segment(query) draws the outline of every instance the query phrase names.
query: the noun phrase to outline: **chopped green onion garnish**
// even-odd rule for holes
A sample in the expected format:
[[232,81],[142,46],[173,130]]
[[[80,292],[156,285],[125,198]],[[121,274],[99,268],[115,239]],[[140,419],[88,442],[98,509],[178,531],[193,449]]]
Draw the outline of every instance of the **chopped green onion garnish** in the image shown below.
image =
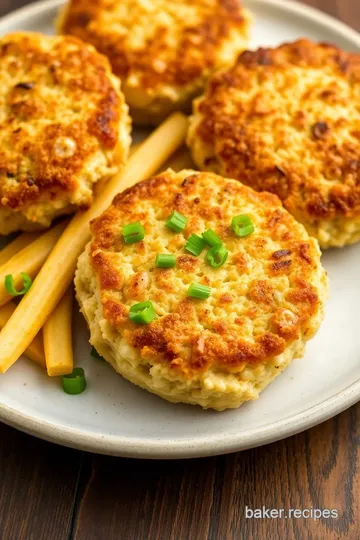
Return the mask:
[[144,238],[145,234],[144,228],[140,222],[134,222],[136,223],[129,224],[124,226],[122,230],[123,237],[126,244],[129,244],[141,241]]
[[130,312],[129,316],[131,321],[138,324],[147,324],[151,322],[155,318],[156,314],[153,306],[151,301],[148,301],[135,304],[130,308]]
[[32,284],[32,280],[29,275],[24,272],[20,272],[23,279],[23,288],[19,291],[16,290],[13,276],[10,274],[5,276],[5,287],[7,292],[12,296],[21,296],[27,293],[29,290]]
[[191,235],[188,239],[185,245],[185,249],[189,252],[196,256],[199,256],[203,250],[205,246],[205,242],[202,237],[199,236],[195,234],[191,234]]
[[206,256],[206,262],[213,268],[218,268],[222,266],[226,261],[228,257],[228,252],[225,248],[225,247],[221,245],[217,245],[217,246],[212,247],[208,252]]
[[171,268],[175,266],[176,264],[176,259],[175,255],[169,254],[158,254],[156,258],[156,267],[161,268]]
[[186,226],[187,222],[187,218],[175,210],[174,210],[172,214],[167,218],[166,222],[166,226],[176,232],[179,232],[183,230]]
[[222,244],[222,240],[219,237],[212,229],[209,229],[202,233],[202,236],[206,243],[213,247],[214,246],[220,245]]
[[251,219],[248,215],[238,215],[232,218],[232,228],[236,235],[240,237],[244,237],[249,235],[253,233],[255,229],[253,223]]
[[188,296],[200,299],[208,299],[211,293],[211,288],[207,286],[195,283],[191,283],[191,284],[188,290]]
[[99,354],[95,348],[96,347],[92,347],[91,352],[91,356],[93,356],[95,358],[102,360],[104,360],[104,358]]
[[84,374],[84,370],[81,368],[75,368],[72,373],[68,375],[64,375],[62,378],[62,382],[65,393],[72,395],[76,395],[80,394],[85,390],[86,386],[86,379]]

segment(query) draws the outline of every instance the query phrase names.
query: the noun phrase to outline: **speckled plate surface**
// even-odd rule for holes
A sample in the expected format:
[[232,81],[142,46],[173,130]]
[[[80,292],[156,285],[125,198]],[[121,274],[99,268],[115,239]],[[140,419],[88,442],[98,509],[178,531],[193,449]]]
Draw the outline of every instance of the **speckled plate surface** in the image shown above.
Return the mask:
[[[85,368],[88,380],[88,388],[84,394],[75,397],[64,394],[57,380],[50,379],[25,359],[20,360],[5,376],[0,376],[0,420],[33,435],[61,444],[96,452],[124,456],[154,458],[180,458],[213,455],[240,450],[268,443],[293,434],[323,421],[347,408],[360,399],[360,335],[358,319],[360,300],[360,281],[358,275],[360,264],[360,245],[325,253],[323,261],[331,279],[331,295],[327,305],[325,321],[316,338],[308,344],[305,357],[296,361],[264,391],[258,401],[245,404],[239,409],[219,413],[189,406],[170,404],[137,388],[115,374],[109,366],[91,357],[86,325],[79,314],[76,318],[74,331],[77,363]],[[246,4],[254,13],[256,20],[251,47],[273,45],[305,36],[316,40],[333,42],[347,50],[360,51],[360,35],[333,19],[305,6],[284,0],[247,0]],[[51,0],[28,7],[0,20],[0,35],[17,29],[52,33],[52,24],[61,0]]]

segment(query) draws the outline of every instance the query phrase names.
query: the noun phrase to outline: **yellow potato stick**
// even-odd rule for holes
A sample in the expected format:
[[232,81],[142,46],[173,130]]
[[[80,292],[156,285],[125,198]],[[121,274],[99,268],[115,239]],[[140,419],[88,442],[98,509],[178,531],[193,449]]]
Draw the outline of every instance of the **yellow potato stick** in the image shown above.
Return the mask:
[[176,173],[184,169],[196,169],[196,168],[191,158],[189,151],[186,147],[183,147],[175,153],[165,165],[163,171],[169,168],[173,169]]
[[0,267],[0,306],[3,305],[13,298],[7,291],[5,285],[5,277],[10,274],[13,276],[15,289],[22,288],[23,279],[21,275],[22,271],[27,274],[32,278],[35,277],[46,259],[67,225],[68,220],[59,224],[40,236],[23,249],[16,254],[9,260]]
[[[46,367],[44,349],[42,336],[40,331],[34,339],[30,344],[26,350],[24,351],[24,355],[37,364],[44,368]],[[9,303],[1,307],[0,308],[0,329],[4,327],[8,320],[16,309],[16,305],[10,301]]]
[[47,374],[51,377],[69,374],[73,372],[74,367],[72,341],[72,318],[73,296],[72,288],[69,288],[55,309],[49,317],[43,327],[43,335]]
[[0,265],[5,263],[12,257],[27,246],[32,242],[38,238],[40,233],[25,233],[21,234],[7,245],[0,251]]
[[109,207],[115,195],[155,173],[166,160],[183,144],[186,135],[188,120],[182,113],[175,113],[156,129],[141,145],[137,152],[131,157],[122,171],[110,180],[96,198],[92,206],[89,210],[77,214],[64,232],[37,276],[30,290],[24,297],[3,330],[0,334],[0,372],[4,373],[18,359],[35,336],[43,326],[72,281],[76,267],[78,257],[84,249],[91,236],[89,226],[89,222]]

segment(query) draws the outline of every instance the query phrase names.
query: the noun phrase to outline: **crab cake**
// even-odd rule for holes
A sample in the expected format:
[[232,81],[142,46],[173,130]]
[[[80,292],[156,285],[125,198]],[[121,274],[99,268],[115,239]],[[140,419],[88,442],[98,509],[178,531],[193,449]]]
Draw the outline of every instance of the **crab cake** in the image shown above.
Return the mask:
[[132,117],[136,123],[156,125],[172,111],[180,109],[189,111],[192,98],[203,90],[205,81],[214,70],[234,62],[238,54],[246,48],[250,23],[249,13],[243,8],[239,0],[127,0],[71,0],[61,13],[58,25],[60,32],[75,35],[92,44],[110,59],[115,74],[122,79],[126,101],[130,105]]
[[233,68],[215,75],[210,82],[205,95],[196,101],[188,137],[188,141],[195,163],[201,168],[236,178],[258,190],[267,190],[278,195],[286,208],[303,224],[311,235],[316,237],[323,248],[354,243],[360,239],[360,55],[344,52],[333,46],[302,40],[273,49],[260,49],[254,52],[247,51],[242,54]]
[[15,33],[0,39],[0,235],[20,230],[30,230],[48,227],[56,216],[73,212],[78,208],[85,208],[91,205],[94,185],[100,179],[116,172],[126,159],[130,142],[130,120],[118,79],[112,75],[108,60],[92,47],[73,37],[52,37],[28,33]]
[[[119,373],[132,382],[172,402],[183,402],[220,410],[237,407],[245,401],[258,398],[259,392],[273,380],[294,358],[302,355],[305,344],[317,331],[323,318],[323,306],[327,293],[327,276],[321,265],[318,243],[282,206],[278,197],[268,193],[258,193],[236,181],[223,178],[212,173],[187,170],[177,173],[169,170],[118,195],[109,209],[92,223],[92,240],[79,260],[75,283],[81,309],[90,327],[91,343]],[[219,236],[229,255],[220,268],[214,268],[207,263],[208,248],[196,257],[184,248],[188,238],[209,229]],[[157,315],[148,325],[130,321],[130,309],[134,304],[151,301]],[[145,233],[143,240],[130,244],[123,243],[122,227],[138,221],[143,225]],[[241,214],[250,218],[256,230],[245,237],[237,236],[231,226],[232,218]],[[166,219],[175,210],[187,218],[186,228],[177,233],[166,226]],[[193,282],[211,288],[208,299],[198,299],[188,296],[189,287]],[[158,254],[174,254],[177,264],[172,268],[157,268],[154,262]]]

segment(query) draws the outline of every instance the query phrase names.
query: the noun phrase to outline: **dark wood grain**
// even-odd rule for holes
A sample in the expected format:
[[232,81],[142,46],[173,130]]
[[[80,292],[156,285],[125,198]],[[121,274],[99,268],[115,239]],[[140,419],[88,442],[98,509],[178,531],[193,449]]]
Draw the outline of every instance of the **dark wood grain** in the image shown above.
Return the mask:
[[309,5],[325,12],[342,21],[356,29],[360,31],[360,4],[359,0],[302,0],[301,4],[302,3]]
[[[0,424],[0,540],[174,540],[305,540],[359,539],[360,535],[360,436],[359,429],[360,403],[337,417],[304,433],[264,447],[232,455],[198,460],[170,462],[154,462],[119,459],[80,453],[37,440]],[[245,519],[245,507],[259,508],[263,506],[271,508],[325,508],[338,510],[340,519]],[[316,7],[360,30],[360,0],[303,0],[307,4]],[[0,0],[0,15],[30,2],[23,0]]]
[[0,424],[0,540],[68,540],[71,529],[73,511],[82,453],[67,449],[38,440]]
[[0,0],[0,16],[14,10],[24,6],[33,2],[26,0]]

